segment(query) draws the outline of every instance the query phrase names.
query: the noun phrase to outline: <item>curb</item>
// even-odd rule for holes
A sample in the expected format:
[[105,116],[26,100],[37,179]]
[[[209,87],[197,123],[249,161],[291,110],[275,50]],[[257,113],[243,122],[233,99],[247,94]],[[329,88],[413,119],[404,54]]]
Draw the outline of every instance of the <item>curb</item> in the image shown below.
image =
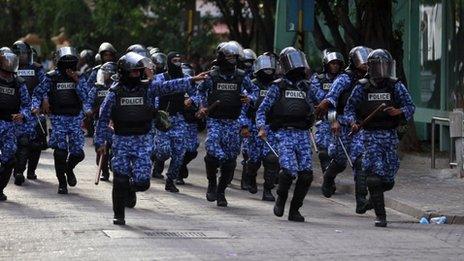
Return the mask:
[[[386,194],[385,197],[385,205],[386,207],[402,213],[413,217],[419,220],[422,217],[426,217],[429,219],[433,217],[443,216],[447,216],[447,224],[455,224],[464,225],[464,216],[460,215],[450,214],[445,213],[447,212],[433,211],[425,211],[417,207],[397,199],[390,197]],[[343,183],[345,182],[340,183],[339,179],[337,184],[336,182],[337,190],[337,194],[349,194],[354,195],[355,189],[353,184]],[[316,171],[314,177],[313,184],[321,186],[323,181],[321,173]],[[234,180],[241,181],[241,165],[237,163],[236,174],[234,176]],[[259,172],[257,176],[261,176]]]

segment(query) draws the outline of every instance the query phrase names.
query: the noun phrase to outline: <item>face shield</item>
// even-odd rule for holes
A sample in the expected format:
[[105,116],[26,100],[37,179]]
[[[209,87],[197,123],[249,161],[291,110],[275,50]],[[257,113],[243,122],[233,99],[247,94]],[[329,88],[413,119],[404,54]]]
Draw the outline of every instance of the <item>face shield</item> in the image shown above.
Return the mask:
[[269,72],[271,72],[271,74],[277,69],[276,60],[274,56],[264,55],[260,55],[255,61],[253,65],[253,70],[255,74],[262,70],[264,72],[267,74],[266,71]]
[[360,48],[356,48],[350,55],[351,58],[354,66],[355,68],[359,68],[362,65],[367,63],[368,59],[368,57],[371,51],[369,48],[363,47],[358,47]]
[[280,63],[282,67],[284,73],[286,74],[292,70],[300,68],[305,69],[309,68],[309,66],[306,60],[305,54],[303,52],[299,51],[291,51],[283,54],[280,58]]
[[370,60],[368,63],[368,73],[371,78],[375,80],[380,79],[387,79],[396,78],[396,63],[393,59],[393,61],[389,61],[378,59],[380,60]]
[[19,65],[19,60],[17,56],[13,53],[4,53],[0,55],[0,69],[6,72],[12,73],[16,73],[18,69]]

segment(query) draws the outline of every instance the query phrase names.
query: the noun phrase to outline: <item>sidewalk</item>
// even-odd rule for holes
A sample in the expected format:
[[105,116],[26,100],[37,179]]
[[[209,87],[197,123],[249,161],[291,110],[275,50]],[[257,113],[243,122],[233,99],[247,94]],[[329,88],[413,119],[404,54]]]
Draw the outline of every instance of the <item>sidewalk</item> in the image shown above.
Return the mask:
[[[430,217],[446,215],[449,224],[464,224],[464,179],[457,178],[457,169],[430,169],[430,156],[425,154],[418,155],[408,154],[404,154],[401,160],[400,169],[397,176],[395,186],[391,191],[385,193],[386,206],[397,211],[410,215],[418,219],[423,216]],[[354,183],[351,170],[347,169],[342,173],[338,175],[336,180],[337,186],[337,193],[332,197],[336,198],[338,194],[354,194]],[[313,186],[320,190],[320,186],[322,182],[322,175],[317,155],[313,155],[314,177]],[[437,158],[437,168],[445,168],[447,164],[447,159],[443,158]],[[237,165],[236,178],[241,179],[241,164]],[[258,176],[262,179],[262,167]],[[261,179],[258,184],[263,184]]]

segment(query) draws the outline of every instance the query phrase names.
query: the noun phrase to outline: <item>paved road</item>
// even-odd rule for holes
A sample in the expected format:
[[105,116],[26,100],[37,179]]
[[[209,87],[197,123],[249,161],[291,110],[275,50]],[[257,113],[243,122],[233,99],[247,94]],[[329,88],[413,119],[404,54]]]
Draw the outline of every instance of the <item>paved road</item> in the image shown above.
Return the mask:
[[260,201],[261,194],[254,195],[237,190],[237,180],[228,191],[229,208],[220,208],[204,199],[206,180],[203,173],[204,165],[200,157],[193,163],[187,185],[181,188],[181,194],[172,194],[164,191],[164,183],[155,180],[147,193],[139,193],[136,209],[127,210],[126,217],[127,227],[121,227],[112,225],[111,192],[111,183],[93,184],[95,170],[93,149],[87,147],[85,162],[77,167],[78,187],[70,189],[70,195],[56,195],[57,182],[53,172],[52,152],[47,151],[41,160],[38,172],[39,181],[29,181],[22,187],[17,187],[11,182],[5,191],[10,200],[0,204],[0,259],[9,260],[45,259],[50,260],[67,258],[83,260],[219,260],[228,259],[251,260],[280,260],[284,259],[307,260],[334,260],[460,260],[464,252],[464,226],[452,225],[422,225],[415,223],[413,218],[392,211],[388,213],[391,222],[388,228],[374,228],[372,213],[362,217],[355,214],[353,200],[350,195],[336,195],[332,200],[321,197],[319,187],[312,187],[302,210],[307,219],[306,223],[294,223],[272,215],[273,204]]

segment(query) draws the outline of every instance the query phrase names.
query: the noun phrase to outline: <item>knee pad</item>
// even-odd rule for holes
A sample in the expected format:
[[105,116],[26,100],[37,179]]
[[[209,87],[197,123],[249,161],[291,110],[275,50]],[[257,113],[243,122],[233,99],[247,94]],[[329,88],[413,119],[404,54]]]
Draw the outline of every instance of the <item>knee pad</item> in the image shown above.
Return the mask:
[[29,142],[29,138],[25,135],[22,135],[22,136],[18,138],[18,145],[24,147],[28,146]]
[[227,171],[234,171],[236,167],[237,163],[236,164],[236,159],[231,159],[233,160],[226,160],[226,161],[222,163],[221,168],[222,170]]
[[288,180],[292,180],[296,178],[291,174],[291,172],[286,169],[282,169],[282,170],[279,175],[279,180],[283,178],[283,179]]
[[148,190],[150,187],[150,180],[136,181],[134,179],[130,178],[129,181],[130,186],[133,191],[140,192]]
[[394,186],[395,182],[393,181],[389,182],[383,182],[383,189],[384,191],[388,191],[392,189]]
[[353,167],[355,170],[362,171],[362,157],[357,157],[355,161],[353,163]]
[[370,189],[371,188],[379,189],[383,187],[383,183],[380,177],[372,173],[369,173],[368,177],[367,175],[367,185]]
[[216,166],[216,169],[220,164],[220,160],[217,158],[209,154],[205,154],[207,155],[204,157],[205,164],[212,166]]
[[55,149],[53,154],[56,161],[57,160],[63,162],[65,162],[66,161],[68,156],[68,152],[66,150],[60,149]]
[[263,161],[263,166],[268,169],[278,171],[279,167],[280,169],[279,159],[272,153],[268,153],[270,154],[267,154]]
[[327,151],[325,150],[320,150],[318,156],[320,161],[330,161],[331,159]]
[[309,170],[310,171],[303,171],[298,173],[298,180],[304,184],[308,186],[312,183],[313,179],[313,171]]
[[70,157],[75,158],[73,159],[79,162],[82,162],[80,161],[84,160],[85,156],[84,152],[81,150],[82,151],[78,151],[80,152],[76,154],[70,154]]

